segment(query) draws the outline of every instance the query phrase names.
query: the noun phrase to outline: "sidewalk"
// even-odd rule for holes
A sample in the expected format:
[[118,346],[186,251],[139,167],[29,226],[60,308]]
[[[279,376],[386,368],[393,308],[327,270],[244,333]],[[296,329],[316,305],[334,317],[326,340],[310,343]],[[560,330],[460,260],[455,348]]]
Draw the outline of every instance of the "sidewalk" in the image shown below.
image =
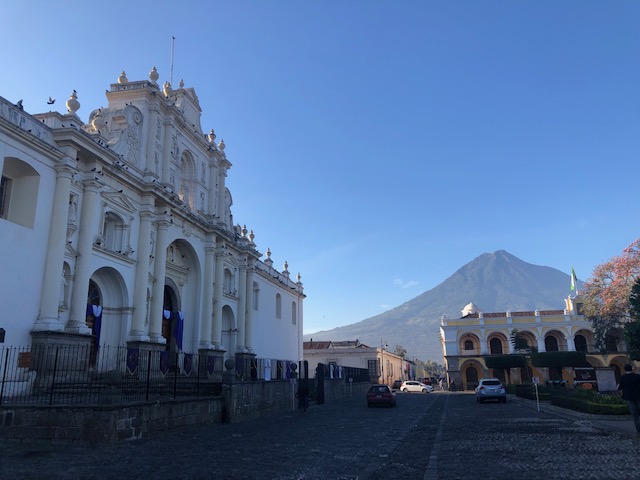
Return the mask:
[[[551,405],[549,402],[540,402],[540,411],[569,419],[584,420],[591,422],[597,428],[609,432],[613,432],[624,435],[636,437],[640,436],[636,431],[633,419],[630,415],[596,415],[578,412]],[[509,401],[538,410],[537,401],[518,397],[510,393],[508,396]]]

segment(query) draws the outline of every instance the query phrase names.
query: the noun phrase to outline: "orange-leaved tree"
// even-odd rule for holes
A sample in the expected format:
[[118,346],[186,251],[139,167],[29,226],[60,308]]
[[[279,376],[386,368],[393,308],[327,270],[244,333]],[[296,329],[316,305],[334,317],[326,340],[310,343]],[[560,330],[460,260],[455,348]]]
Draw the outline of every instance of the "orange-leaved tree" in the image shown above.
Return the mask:
[[611,259],[595,267],[592,276],[584,285],[584,313],[593,325],[596,343],[595,348],[604,353],[606,349],[606,337],[632,320],[630,316],[630,298],[633,286],[640,277],[640,239],[637,239],[623,250],[622,254]]

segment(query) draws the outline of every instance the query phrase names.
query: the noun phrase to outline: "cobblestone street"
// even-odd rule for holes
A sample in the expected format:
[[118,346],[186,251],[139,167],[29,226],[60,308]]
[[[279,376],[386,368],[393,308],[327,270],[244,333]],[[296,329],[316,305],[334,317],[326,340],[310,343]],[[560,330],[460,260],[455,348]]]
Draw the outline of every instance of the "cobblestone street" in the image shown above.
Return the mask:
[[0,469],[3,478],[26,479],[104,479],[306,479],[464,479],[637,479],[640,473],[640,440],[626,426],[607,432],[608,424],[585,416],[558,415],[535,409],[517,402],[476,404],[474,395],[462,393],[435,393],[431,394],[398,394],[397,408],[367,408],[364,398],[354,397],[330,404],[312,407],[305,415],[295,412],[251,423],[212,425],[184,428],[151,439],[101,448],[77,448],[7,443],[1,445]]

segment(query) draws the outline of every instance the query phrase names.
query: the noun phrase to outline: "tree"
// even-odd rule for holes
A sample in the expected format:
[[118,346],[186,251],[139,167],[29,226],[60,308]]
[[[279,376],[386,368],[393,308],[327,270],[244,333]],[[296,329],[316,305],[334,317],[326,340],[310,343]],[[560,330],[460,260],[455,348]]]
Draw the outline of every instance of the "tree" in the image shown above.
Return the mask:
[[640,278],[638,278],[632,287],[629,300],[630,306],[629,311],[630,321],[624,325],[624,334],[628,350],[632,356],[633,359],[638,359],[633,357],[638,357],[640,353]]
[[524,351],[530,348],[525,337],[516,329],[512,329],[510,339],[511,344],[514,351]]
[[606,354],[606,345],[605,340],[608,334],[630,321],[631,295],[633,287],[640,275],[640,238],[625,248],[622,254],[611,259],[595,267],[591,279],[586,282],[583,294],[584,298],[584,313],[593,326],[597,349]]
[[407,350],[401,345],[397,344],[395,348],[395,353],[402,358],[405,358],[407,354]]

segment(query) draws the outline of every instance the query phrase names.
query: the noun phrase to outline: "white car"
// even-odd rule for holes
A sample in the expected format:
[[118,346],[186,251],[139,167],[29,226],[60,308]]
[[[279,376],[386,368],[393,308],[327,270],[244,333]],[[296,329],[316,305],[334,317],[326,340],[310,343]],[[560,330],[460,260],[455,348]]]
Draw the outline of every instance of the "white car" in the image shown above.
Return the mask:
[[400,392],[413,392],[430,393],[434,390],[432,386],[424,384],[420,382],[416,381],[404,381],[400,387]]

